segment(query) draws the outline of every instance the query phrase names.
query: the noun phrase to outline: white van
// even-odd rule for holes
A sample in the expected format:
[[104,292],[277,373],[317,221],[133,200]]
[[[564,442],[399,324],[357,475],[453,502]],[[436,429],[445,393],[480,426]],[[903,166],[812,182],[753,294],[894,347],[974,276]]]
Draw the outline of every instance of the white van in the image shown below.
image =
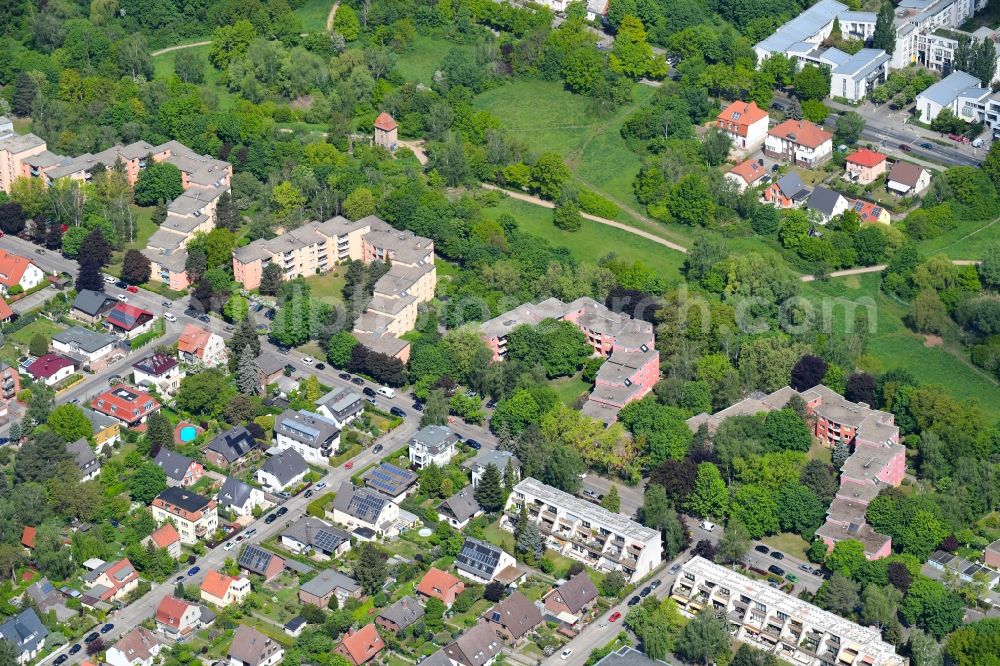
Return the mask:
[[396,393],[394,389],[389,387],[381,386],[377,388],[377,393],[389,399],[394,398]]
[[976,138],[976,139],[972,141],[972,146],[976,148],[982,147],[984,144],[984,139],[980,138]]
[[700,527],[706,531],[711,532],[715,529],[715,525],[708,520],[704,520],[700,523]]

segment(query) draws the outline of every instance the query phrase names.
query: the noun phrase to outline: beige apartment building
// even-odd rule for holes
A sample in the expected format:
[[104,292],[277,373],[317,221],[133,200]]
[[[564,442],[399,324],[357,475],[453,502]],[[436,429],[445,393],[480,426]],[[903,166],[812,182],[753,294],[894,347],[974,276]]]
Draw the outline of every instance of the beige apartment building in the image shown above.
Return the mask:
[[182,543],[190,545],[212,534],[218,527],[217,504],[215,500],[210,500],[179,486],[169,487],[154,499],[151,508],[152,514],[158,525],[172,521],[180,536]]

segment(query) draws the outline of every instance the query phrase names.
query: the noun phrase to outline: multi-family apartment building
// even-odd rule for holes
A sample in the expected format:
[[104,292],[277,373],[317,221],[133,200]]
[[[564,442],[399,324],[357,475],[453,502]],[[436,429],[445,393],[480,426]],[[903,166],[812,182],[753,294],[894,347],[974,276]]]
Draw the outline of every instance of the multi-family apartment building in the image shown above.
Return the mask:
[[735,101],[718,114],[716,121],[716,127],[727,135],[736,148],[753,148],[761,144],[767,135],[769,120],[768,112],[758,107],[755,102]]
[[692,615],[708,610],[724,614],[732,636],[742,642],[772,654],[782,660],[800,666],[906,666],[909,660],[898,655],[893,646],[883,641],[879,629],[862,626],[771,587],[767,582],[750,578],[696,555],[683,565],[671,589],[671,596],[685,614]]
[[319,414],[303,410],[296,411],[289,409],[276,418],[274,427],[275,447],[281,450],[291,449],[297,451],[307,462],[314,463],[327,464],[330,457],[338,452],[341,432],[333,420]]
[[770,157],[788,162],[794,165],[809,168],[817,167],[832,156],[832,133],[826,131],[810,121],[789,119],[777,125],[770,130],[764,144],[764,153]]
[[417,468],[422,468],[432,465],[442,467],[452,460],[456,452],[456,445],[459,440],[459,436],[446,426],[436,425],[429,425],[420,430],[412,436],[408,444],[408,454],[411,464]]
[[228,362],[228,352],[224,337],[194,324],[187,324],[182,332],[178,342],[178,357],[182,362],[209,367],[217,367]]
[[598,373],[595,388],[582,410],[587,415],[609,422],[616,420],[618,410],[629,402],[640,399],[651,391],[659,376],[659,354],[654,347],[655,342],[652,324],[611,310],[591,298],[583,297],[566,304],[555,298],[549,298],[537,304],[525,303],[506,313],[482,323],[480,327],[481,334],[492,351],[494,360],[500,360],[506,356],[508,335],[520,325],[536,325],[547,319],[567,321],[577,326],[585,335],[595,354],[608,358]]
[[398,337],[415,327],[419,305],[433,299],[436,282],[433,241],[406,231],[399,231],[373,215],[355,221],[339,216],[322,222],[314,221],[269,240],[259,240],[233,251],[234,277],[248,290],[259,286],[264,267],[270,263],[280,266],[286,279],[328,272],[337,262],[349,260],[366,262],[391,261],[391,269],[376,282],[373,295],[367,309],[355,322],[354,333],[360,342],[372,350],[399,358],[405,362],[409,354],[409,344]]
[[536,523],[546,542],[547,547],[601,571],[621,571],[629,581],[638,581],[659,565],[662,559],[661,539],[659,532],[641,525],[623,516],[527,477],[517,484],[508,499],[500,527],[513,531],[522,508],[526,506],[528,519]]
[[162,524],[169,520],[173,522],[180,535],[182,543],[190,545],[214,532],[218,526],[218,519],[215,500],[210,500],[184,488],[170,486],[154,499],[151,506],[152,514],[158,524]]

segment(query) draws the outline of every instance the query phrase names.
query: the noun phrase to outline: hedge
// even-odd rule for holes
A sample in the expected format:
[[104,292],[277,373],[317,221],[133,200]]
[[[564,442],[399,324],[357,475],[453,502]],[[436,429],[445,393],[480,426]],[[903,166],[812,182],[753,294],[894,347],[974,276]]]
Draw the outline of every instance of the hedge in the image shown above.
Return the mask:
[[618,216],[620,211],[618,206],[609,200],[594,192],[585,189],[578,192],[578,201],[581,209],[590,214],[610,219],[614,219]]

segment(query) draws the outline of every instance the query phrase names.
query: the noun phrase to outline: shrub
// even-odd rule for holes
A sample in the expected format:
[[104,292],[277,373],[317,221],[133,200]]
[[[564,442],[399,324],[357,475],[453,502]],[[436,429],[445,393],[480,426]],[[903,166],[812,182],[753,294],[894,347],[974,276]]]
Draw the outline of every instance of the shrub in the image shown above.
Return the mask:
[[590,214],[611,219],[617,217],[620,211],[618,206],[609,200],[589,190],[581,190],[578,194],[578,201],[581,209]]

